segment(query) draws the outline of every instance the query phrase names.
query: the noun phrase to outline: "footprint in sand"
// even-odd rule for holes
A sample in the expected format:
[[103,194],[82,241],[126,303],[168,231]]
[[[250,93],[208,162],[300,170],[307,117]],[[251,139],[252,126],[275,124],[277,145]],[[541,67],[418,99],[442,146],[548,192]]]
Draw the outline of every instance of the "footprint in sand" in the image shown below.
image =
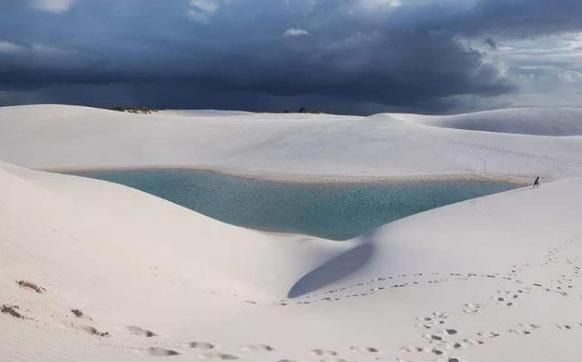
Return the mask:
[[108,337],[110,336],[109,332],[103,332],[96,329],[95,327],[91,326],[84,326],[80,328],[92,335],[100,337]]
[[[440,341],[444,340],[447,336],[450,336],[458,334],[458,330],[454,328],[450,328],[442,329],[439,328],[435,330],[435,333],[431,334],[426,334],[422,336],[426,339],[434,341]],[[417,327],[421,327],[427,329],[433,329],[430,325],[426,325],[422,324],[423,325],[417,325]]]
[[493,298],[495,302],[509,307],[514,306],[516,301],[517,301],[525,291],[520,289],[521,290],[513,291],[511,290],[499,291],[497,296]]
[[70,309],[70,312],[77,318],[85,318],[91,320],[93,320],[92,319],[79,309]]
[[432,315],[428,316],[421,316],[417,317],[417,320],[422,322],[422,326],[427,329],[431,329],[429,328],[425,327],[430,325],[435,326],[439,326],[445,324],[447,319],[448,319],[448,314],[444,313],[433,312]]
[[465,308],[463,310],[464,313],[468,314],[472,314],[480,312],[481,308],[482,308],[480,304],[474,303],[467,303],[469,304],[465,304]]
[[20,287],[28,289],[40,294],[46,292],[46,289],[35,284],[24,280],[19,280],[21,281],[17,281],[17,283]]
[[132,326],[127,326],[127,330],[132,334],[141,337],[152,337],[157,336],[157,334],[149,330],[141,328],[142,327]]
[[338,354],[338,353],[332,350],[318,349],[314,349],[311,351],[313,355],[320,356],[337,356]]
[[443,331],[448,335],[454,335],[458,334],[458,330],[453,328],[448,328]]
[[429,341],[433,341],[440,342],[444,340],[443,336],[435,334],[428,334],[423,337]]
[[481,340],[475,340],[470,338],[466,338],[462,341],[466,344],[463,346],[473,346],[482,345],[485,343]]
[[499,332],[492,331],[485,333],[479,333],[476,335],[481,336],[491,339],[494,339],[499,337],[502,336],[503,333]]
[[461,349],[465,349],[468,347],[462,344],[463,343],[456,342],[452,344],[452,348],[456,350]]
[[204,350],[210,350],[215,348],[215,345],[211,343],[205,342],[195,342],[197,341],[188,343],[189,348]]
[[431,354],[432,353],[438,356],[442,356],[444,353],[444,351],[438,348],[434,348],[431,350]]
[[539,325],[534,324],[530,324],[520,323],[517,328],[513,328],[508,330],[509,333],[524,335],[530,335],[535,330],[541,328]]
[[152,356],[160,357],[175,356],[180,354],[179,352],[172,350],[159,347],[151,347],[147,349],[147,353]]
[[401,350],[401,351],[409,353],[417,353],[425,351],[423,347],[413,346],[405,346],[400,348]]
[[272,346],[268,345],[247,345],[242,348],[243,351],[247,351],[264,352],[270,352],[274,351],[274,348]]
[[361,354],[372,353],[378,353],[379,351],[377,348],[373,347],[364,347],[352,346],[351,348],[350,346],[350,351],[353,353]]
[[11,305],[5,304],[0,307],[0,313],[3,313],[18,319],[27,319],[19,312],[20,308],[18,305]]
[[556,324],[556,326],[558,329],[565,330],[569,330],[573,329],[575,325],[569,324]]
[[524,335],[529,335],[533,332],[531,330],[513,329],[509,329],[508,332],[510,333]]
[[416,327],[423,328],[429,330],[427,329],[431,329],[434,327],[428,324],[421,324],[423,323],[415,325]]
[[239,356],[227,353],[213,352],[209,352],[202,354],[200,357],[204,359],[211,360],[237,360],[241,358]]

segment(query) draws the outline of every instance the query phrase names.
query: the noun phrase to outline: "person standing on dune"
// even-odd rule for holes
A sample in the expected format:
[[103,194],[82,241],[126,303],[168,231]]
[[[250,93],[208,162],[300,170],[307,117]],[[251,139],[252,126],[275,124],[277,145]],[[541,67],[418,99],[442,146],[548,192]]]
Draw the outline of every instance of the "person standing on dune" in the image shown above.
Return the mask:
[[540,184],[540,178],[538,175],[534,181],[533,186],[534,190],[535,188],[539,188]]

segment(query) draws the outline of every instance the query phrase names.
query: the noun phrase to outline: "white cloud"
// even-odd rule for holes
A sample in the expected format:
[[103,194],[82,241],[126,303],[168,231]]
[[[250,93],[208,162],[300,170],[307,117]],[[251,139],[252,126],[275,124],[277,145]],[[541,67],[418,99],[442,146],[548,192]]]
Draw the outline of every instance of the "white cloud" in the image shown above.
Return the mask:
[[483,60],[495,65],[499,72],[503,76],[511,80],[518,89],[516,94],[497,97],[499,101],[505,102],[505,106],[534,106],[542,104],[546,105],[565,106],[579,105],[582,100],[582,47],[582,33],[577,32],[573,33],[564,33],[521,39],[500,38],[495,40],[498,46],[494,49],[477,39],[465,39],[464,43],[471,48],[478,49],[484,56]]
[[199,11],[207,13],[213,13],[217,11],[220,6],[219,1],[215,0],[191,0],[189,5]]
[[297,28],[289,28],[291,29],[287,29],[283,34],[284,37],[292,37],[305,36],[309,35],[309,32],[303,29]]
[[45,44],[38,43],[34,43],[30,45],[29,50],[34,53],[39,55],[55,57],[63,57],[71,54],[73,51],[63,49],[53,46]]
[[55,13],[61,13],[69,10],[73,5],[76,0],[31,0],[30,6],[35,10],[44,11]]
[[366,9],[392,8],[396,8],[402,6],[402,4],[401,0],[358,0],[358,4],[362,7]]
[[582,80],[582,73],[578,71],[568,70],[561,72],[560,77],[561,79],[566,82],[571,83],[581,82]]
[[63,49],[49,45],[40,43],[24,44],[18,44],[6,41],[0,41],[0,54],[3,54],[7,56],[15,56],[38,57],[58,59],[62,59],[73,54],[72,51]]
[[19,53],[25,50],[23,47],[13,43],[5,41],[0,41],[0,53],[9,54]]
[[469,48],[478,49],[488,61],[504,64],[514,72],[523,70],[531,74],[535,72],[566,81],[578,77],[574,74],[580,72],[582,61],[582,33],[568,33],[562,34],[523,39],[501,39],[495,48],[492,48],[478,39],[460,39]]
[[230,1],[228,0],[190,0],[190,6],[188,10],[188,15],[191,20],[201,23],[208,23],[213,15],[224,5]]

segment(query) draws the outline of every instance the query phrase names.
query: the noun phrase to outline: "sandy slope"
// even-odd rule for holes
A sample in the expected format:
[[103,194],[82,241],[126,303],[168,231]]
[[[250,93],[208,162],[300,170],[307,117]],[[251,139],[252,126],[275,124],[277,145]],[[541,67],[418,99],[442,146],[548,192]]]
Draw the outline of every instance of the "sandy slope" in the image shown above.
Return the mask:
[[[1,302],[19,306],[27,321],[0,314],[1,354],[12,360],[142,360],[153,346],[181,353],[171,359],[188,361],[200,355],[219,359],[224,352],[250,361],[321,360],[312,349],[333,350],[347,360],[368,361],[400,357],[416,360],[433,360],[438,350],[451,357],[472,360],[576,360],[581,355],[569,344],[582,336],[579,274],[582,228],[578,218],[582,210],[582,179],[557,181],[535,191],[523,189],[454,205],[401,220],[351,242],[340,244],[299,237],[269,235],[224,225],[146,194],[112,184],[3,166],[0,177],[3,187],[0,196]],[[24,279],[47,289],[41,294],[15,284]],[[112,334],[108,337],[96,337],[82,329],[87,325]],[[191,342],[208,342],[217,346],[209,351],[189,347]],[[128,326],[151,330],[159,336],[147,338]],[[91,318],[76,318],[69,310],[77,307]],[[291,300],[285,297],[291,291],[299,297]],[[419,347],[428,352],[405,352]]]
[[[545,184],[539,190],[521,189],[445,207],[403,219],[348,242],[334,242],[302,236],[262,233],[226,225],[146,194],[128,188],[99,181],[39,172],[0,162],[0,305],[17,305],[25,320],[0,312],[0,361],[143,361],[156,357],[177,361],[238,359],[249,361],[433,361],[579,361],[582,355],[575,343],[582,337],[580,268],[582,264],[582,178],[565,179]],[[280,143],[287,153],[300,147],[294,143],[318,130],[323,143],[334,144],[327,124],[337,120],[345,138],[363,141],[358,121],[391,141],[371,145],[382,148],[398,140],[393,131],[412,143],[418,130],[426,146],[453,158],[432,158],[432,166],[408,164],[394,156],[389,161],[402,169],[379,168],[382,173],[395,176],[403,170],[412,174],[449,171],[458,174],[470,159],[454,153],[456,143],[463,142],[486,161],[506,162],[513,175],[526,174],[536,158],[540,172],[556,177],[580,172],[575,161],[580,146],[578,138],[511,135],[453,130],[418,124],[419,120],[385,120],[383,115],[367,119],[308,116],[311,130],[305,130],[307,119],[277,120],[237,115],[248,127],[221,128],[207,118],[150,118],[95,110],[55,107],[59,115],[41,120],[36,108],[0,109],[0,159],[36,167],[116,164],[115,153],[128,165],[139,165],[159,153],[136,141],[139,137],[175,147],[166,151],[167,160],[197,163],[200,151],[211,165],[235,166],[220,159],[219,149],[249,144],[274,136],[256,132],[260,123],[283,137],[273,144],[257,143],[247,151],[247,164],[256,171],[287,172],[283,166],[256,161],[258,150],[272,150],[266,157],[278,161]],[[291,170],[301,174],[333,169],[343,155],[314,153],[315,160]],[[347,161],[348,175],[368,175],[365,170],[380,161],[360,152]],[[212,133],[233,142],[207,150],[196,144]],[[41,294],[16,283],[25,280],[45,289]],[[172,140],[190,135],[190,146],[198,152],[187,153],[186,143]],[[176,131],[196,122],[200,133]],[[110,334],[104,338],[94,335],[88,327]],[[520,158],[511,154],[507,148],[519,148]],[[476,156],[471,159],[474,170],[481,168]],[[70,310],[79,309],[85,314],[77,319]],[[531,149],[550,156],[538,159]],[[238,122],[216,118],[233,126]],[[352,149],[363,153],[365,144]],[[365,167],[353,162],[364,159]]]

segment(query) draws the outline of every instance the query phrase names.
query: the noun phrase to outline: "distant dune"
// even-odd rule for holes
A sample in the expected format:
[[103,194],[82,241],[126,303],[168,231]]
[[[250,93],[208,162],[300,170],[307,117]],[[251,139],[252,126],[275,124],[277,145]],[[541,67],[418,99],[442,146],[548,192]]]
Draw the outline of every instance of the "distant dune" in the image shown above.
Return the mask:
[[[278,178],[300,177],[326,179],[337,177],[367,178],[378,177],[436,177],[460,175],[489,178],[509,178],[529,181],[538,174],[551,179],[582,175],[582,142],[576,138],[547,136],[534,138],[520,134],[534,130],[553,129],[556,119],[561,119],[561,130],[574,132],[581,123],[577,117],[578,111],[570,109],[543,110],[540,117],[535,110],[508,110],[447,117],[434,117],[394,114],[384,114],[366,117],[301,114],[230,114],[208,116],[207,112],[180,113],[141,115],[90,108],[52,105],[0,108],[0,156],[2,160],[23,166],[37,168],[91,168],[157,166],[209,168],[233,173]],[[515,133],[479,132],[444,127],[460,127],[466,123],[482,125],[481,129],[489,129],[499,124],[523,130]],[[478,120],[480,114],[485,117],[481,124]]]
[[406,119],[418,120],[424,124],[450,128],[480,131],[548,136],[582,136],[582,108],[516,108],[514,109],[505,109],[447,116],[430,116],[404,115]]
[[222,117],[227,116],[248,115],[252,115],[252,112],[238,111],[214,110],[163,110],[159,112],[165,115],[176,116],[176,115],[180,116],[203,117]]

